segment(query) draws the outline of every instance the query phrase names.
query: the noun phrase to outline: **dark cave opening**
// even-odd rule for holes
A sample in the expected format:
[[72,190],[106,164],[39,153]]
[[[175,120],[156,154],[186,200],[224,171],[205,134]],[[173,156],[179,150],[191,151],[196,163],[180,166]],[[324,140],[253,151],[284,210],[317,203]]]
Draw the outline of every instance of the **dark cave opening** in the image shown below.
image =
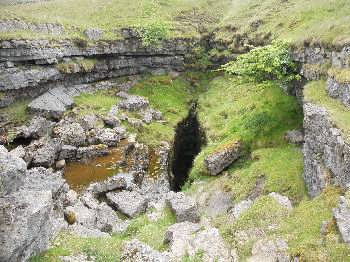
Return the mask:
[[192,167],[194,158],[200,152],[202,143],[205,141],[204,133],[202,132],[199,121],[197,115],[197,104],[193,103],[189,112],[188,116],[184,119],[177,125],[176,129],[173,152],[172,167],[173,178],[171,183],[173,191],[180,191],[182,186],[185,184],[188,178],[189,172]]

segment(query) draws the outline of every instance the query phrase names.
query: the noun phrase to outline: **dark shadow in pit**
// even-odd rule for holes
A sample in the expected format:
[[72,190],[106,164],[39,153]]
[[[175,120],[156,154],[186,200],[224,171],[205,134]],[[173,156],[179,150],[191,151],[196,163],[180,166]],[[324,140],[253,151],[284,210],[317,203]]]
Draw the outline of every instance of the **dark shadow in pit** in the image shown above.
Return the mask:
[[204,133],[202,132],[199,121],[198,122],[196,107],[197,109],[197,104],[193,103],[189,112],[188,116],[177,125],[174,143],[172,165],[172,169],[173,177],[171,182],[172,190],[176,191],[180,191],[182,186],[186,183],[190,169],[192,169],[193,161],[196,156],[200,151],[202,143],[204,143],[205,139]]

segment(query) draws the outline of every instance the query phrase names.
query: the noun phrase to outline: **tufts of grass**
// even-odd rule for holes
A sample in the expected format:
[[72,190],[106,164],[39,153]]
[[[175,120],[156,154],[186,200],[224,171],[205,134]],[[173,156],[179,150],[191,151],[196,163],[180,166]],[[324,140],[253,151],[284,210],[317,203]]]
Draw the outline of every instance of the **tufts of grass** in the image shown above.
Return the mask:
[[163,216],[157,222],[151,222],[145,214],[138,217],[132,220],[126,232],[114,235],[110,238],[85,238],[76,236],[66,232],[62,232],[53,243],[53,247],[40,255],[36,256],[31,259],[32,262],[60,261],[58,256],[69,255],[84,254],[90,257],[94,256],[97,262],[109,262],[120,261],[124,242],[131,239],[136,238],[145,243],[158,250],[163,250],[167,247],[163,243],[164,234],[166,230],[170,225],[175,223],[176,219],[170,209],[166,208],[163,211]]
[[305,101],[313,103],[326,108],[332,121],[342,132],[346,140],[350,141],[350,110],[339,101],[328,96],[326,89],[326,82],[322,80],[318,81],[311,82],[304,87],[304,95]]
[[60,63],[56,65],[56,68],[62,73],[69,74],[78,72],[82,72],[86,73],[90,72],[94,69],[96,64],[96,60],[94,59],[83,59],[83,60],[68,62]]
[[93,93],[83,93],[80,95],[74,98],[74,101],[81,114],[89,113],[102,114],[106,114],[110,110],[113,105],[116,105],[119,100],[119,98],[114,94],[116,90],[112,89],[108,89],[110,90],[100,90]]
[[29,99],[22,99],[13,103],[9,106],[0,110],[0,114],[1,114],[5,115],[8,120],[11,124],[22,124],[29,119],[31,115],[27,110],[28,104],[29,104],[31,100]]
[[332,68],[328,70],[328,74],[329,76],[334,78],[338,83],[349,84],[350,84],[350,69]]
[[232,141],[241,140],[244,146],[244,155],[256,149],[268,147],[277,147],[286,143],[283,138],[285,131],[302,127],[302,114],[295,98],[285,95],[279,86],[273,82],[265,82],[260,84],[248,82],[232,77],[223,76],[215,78],[209,85],[208,92],[202,94],[199,99],[199,119],[206,134],[208,142],[196,159],[190,175],[192,181],[205,173],[203,163],[204,157],[213,152],[222,145]]

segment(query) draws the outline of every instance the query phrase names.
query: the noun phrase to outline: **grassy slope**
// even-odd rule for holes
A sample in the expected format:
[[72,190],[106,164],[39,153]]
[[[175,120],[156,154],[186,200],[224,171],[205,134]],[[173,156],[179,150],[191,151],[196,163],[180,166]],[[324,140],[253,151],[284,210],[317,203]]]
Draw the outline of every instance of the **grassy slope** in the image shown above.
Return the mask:
[[[231,24],[239,27],[241,32],[246,32],[251,35],[271,32],[275,37],[296,42],[307,40],[312,40],[323,41],[327,43],[338,42],[346,42],[350,41],[350,19],[348,11],[350,10],[350,2],[346,0],[295,0],[291,1],[271,0],[258,1],[252,0],[241,1],[239,0],[233,0],[229,15],[224,19],[223,24]],[[261,21],[261,25],[255,33],[250,26],[251,22]]]
[[[295,0],[291,1],[271,0],[258,1],[254,0],[235,0],[231,1],[225,0],[216,1],[202,0],[157,0],[152,1],[140,0],[136,1],[116,0],[111,1],[103,0],[54,0],[48,2],[29,4],[18,6],[2,6],[0,12],[0,19],[19,18],[25,21],[40,23],[50,22],[62,24],[69,30],[60,38],[83,37],[82,31],[87,28],[102,28],[105,32],[104,39],[113,39],[121,37],[112,30],[123,27],[143,25],[151,20],[146,12],[152,6],[156,6],[157,13],[156,17],[168,24],[172,29],[177,29],[175,35],[188,36],[198,35],[198,27],[214,27],[218,25],[223,28],[229,24],[239,28],[238,33],[248,33],[252,38],[256,34],[266,33],[270,32],[276,37],[296,42],[312,39],[329,43],[336,42],[349,42],[350,18],[347,13],[350,8],[350,2],[346,0]],[[30,38],[34,37],[55,38],[60,36],[41,35],[29,32],[17,32],[0,34],[0,38],[15,38],[19,37]],[[232,38],[233,32],[222,29],[218,36],[225,38]],[[262,25],[256,30],[252,30],[250,24],[257,21]]]

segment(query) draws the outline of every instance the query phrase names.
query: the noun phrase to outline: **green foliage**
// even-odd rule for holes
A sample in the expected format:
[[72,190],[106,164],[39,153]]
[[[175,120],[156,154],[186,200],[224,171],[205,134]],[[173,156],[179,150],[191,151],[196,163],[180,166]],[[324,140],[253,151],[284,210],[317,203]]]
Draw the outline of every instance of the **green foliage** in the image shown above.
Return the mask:
[[168,25],[164,22],[159,20],[157,20],[147,24],[139,29],[138,28],[138,32],[141,37],[143,44],[147,47],[153,47],[157,46],[164,40],[169,36],[169,29]]
[[222,66],[222,70],[230,74],[249,78],[258,82],[269,80],[277,80],[284,83],[301,78],[296,72],[296,66],[292,60],[289,49],[289,45],[287,43],[279,41],[275,41],[270,45],[256,48],[245,54],[238,56],[236,60],[228,63]]

